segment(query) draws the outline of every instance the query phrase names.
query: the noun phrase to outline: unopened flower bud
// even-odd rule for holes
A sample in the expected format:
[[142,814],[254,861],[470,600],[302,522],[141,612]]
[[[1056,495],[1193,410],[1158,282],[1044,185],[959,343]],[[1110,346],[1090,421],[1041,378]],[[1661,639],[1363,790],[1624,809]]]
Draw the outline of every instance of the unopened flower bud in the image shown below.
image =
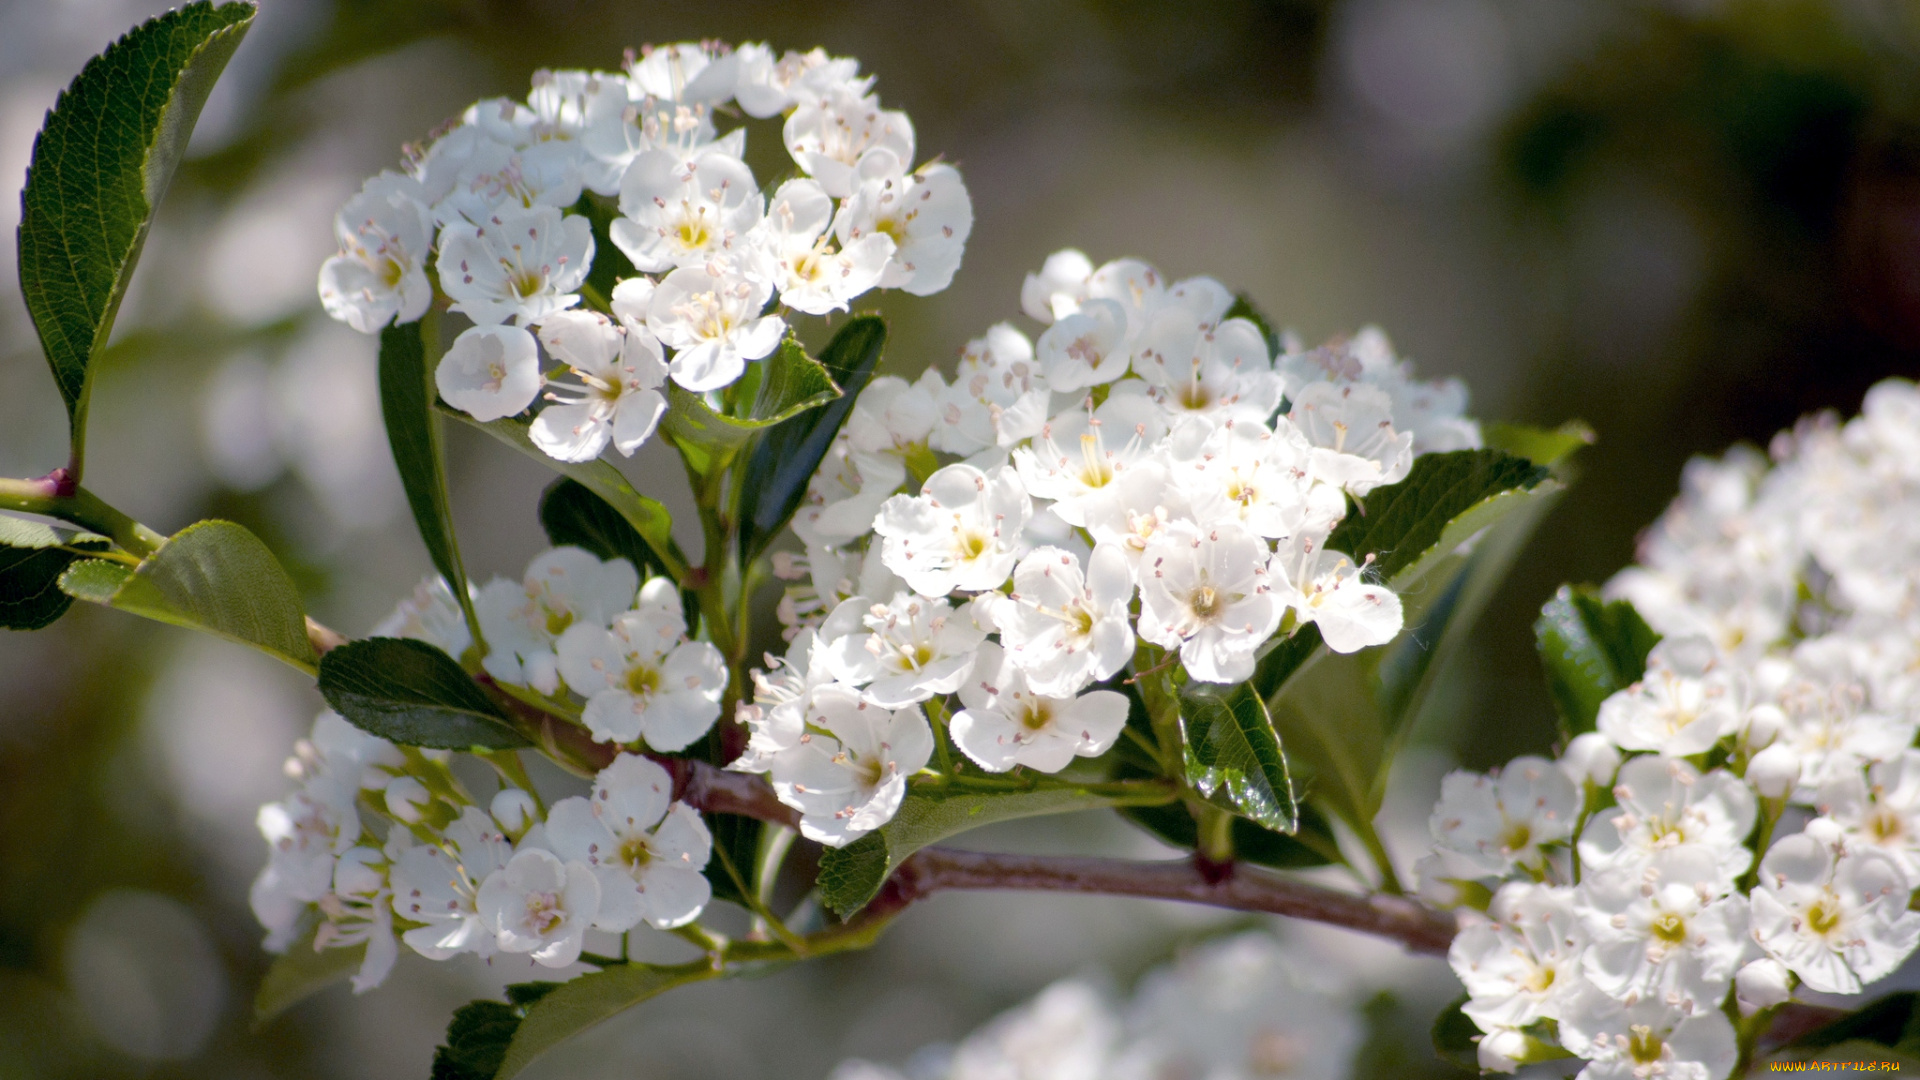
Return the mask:
[[1791,976],[1784,964],[1773,958],[1765,958],[1749,962],[1737,972],[1734,979],[1737,1004],[1743,1016],[1750,1016],[1760,1010],[1786,1002],[1791,996]]
[[420,781],[410,776],[400,776],[387,783],[385,791],[385,802],[389,813],[402,823],[417,824],[422,818],[424,809],[431,800],[430,794]]
[[505,833],[517,840],[537,819],[537,808],[530,794],[518,788],[503,788],[494,796],[490,807],[492,815]]
[[1785,713],[1777,706],[1770,704],[1760,704],[1749,710],[1745,722],[1745,742],[1750,747],[1767,747],[1774,743],[1786,723]]
[[1482,1036],[1478,1044],[1478,1063],[1482,1069],[1495,1072],[1513,1073],[1528,1055],[1532,1041],[1520,1030],[1509,1028],[1502,1028]]
[[1621,760],[1621,753],[1606,736],[1594,731],[1575,736],[1558,762],[1562,770],[1577,783],[1589,783],[1603,789],[1612,784]]
[[1800,758],[1794,749],[1782,743],[1777,743],[1762,750],[1753,757],[1746,768],[1745,779],[1765,798],[1782,798],[1788,795],[1799,780],[1801,769]]

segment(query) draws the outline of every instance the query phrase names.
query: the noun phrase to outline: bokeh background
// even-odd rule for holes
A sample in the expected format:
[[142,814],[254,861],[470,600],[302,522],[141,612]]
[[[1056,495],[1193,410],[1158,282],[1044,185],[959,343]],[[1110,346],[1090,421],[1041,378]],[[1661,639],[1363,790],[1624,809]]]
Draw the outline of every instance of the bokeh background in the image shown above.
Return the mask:
[[[280,551],[322,622],[362,632],[426,571],[379,425],[372,342],[325,319],[314,293],[334,211],[365,177],[476,97],[522,93],[539,66],[616,67],[623,46],[701,37],[855,54],[914,120],[922,147],[962,166],[978,221],[961,275],[938,298],[891,298],[890,369],[911,374],[1017,310],[1020,277],[1060,246],[1149,259],[1174,276],[1213,273],[1312,342],[1378,322],[1427,375],[1465,378],[1479,417],[1547,424],[1583,417],[1598,431],[1577,486],[1536,538],[1423,721],[1388,823],[1412,852],[1442,771],[1550,745],[1550,709],[1530,644],[1533,613],[1559,581],[1602,580],[1632,557],[1634,538],[1671,496],[1687,456],[1767,437],[1811,409],[1853,410],[1871,381],[1920,369],[1920,7],[1880,2],[1543,0],[955,0],[949,3],[646,3],[617,0],[263,0],[261,17],[211,102],[153,233],[95,394],[90,487],[163,532],[212,515],[244,522]],[[82,605],[50,631],[0,635],[0,1077],[423,1078],[451,1009],[528,975],[522,967],[404,958],[386,989],[362,999],[336,989],[256,1032],[247,1005],[266,963],[244,894],[265,853],[252,814],[284,788],[280,762],[322,703],[295,675],[258,655]],[[912,912],[876,950],[745,982],[685,989],[622,1018],[544,1065],[540,1076],[819,1078],[849,1054],[898,1062],[923,1043],[952,1039],[1061,975],[1096,972],[1115,987],[1230,919],[1142,902],[977,895],[943,897]],[[21,182],[41,114],[90,54],[165,3],[154,0],[14,0],[0,7],[0,189]],[[1358,1076],[1448,1076],[1424,1047],[1424,1026],[1450,994],[1445,967],[1330,932],[1292,929],[1305,957],[1345,972],[1372,1028]],[[452,433],[454,503],[473,572],[514,574],[542,544],[533,509],[546,472],[459,429]],[[0,473],[37,476],[64,459],[64,417],[21,304],[0,301]],[[1152,846],[1104,814],[976,838],[987,845],[1143,854]],[[0,297],[18,295],[12,260],[0,260]],[[643,453],[634,476],[678,473]]]

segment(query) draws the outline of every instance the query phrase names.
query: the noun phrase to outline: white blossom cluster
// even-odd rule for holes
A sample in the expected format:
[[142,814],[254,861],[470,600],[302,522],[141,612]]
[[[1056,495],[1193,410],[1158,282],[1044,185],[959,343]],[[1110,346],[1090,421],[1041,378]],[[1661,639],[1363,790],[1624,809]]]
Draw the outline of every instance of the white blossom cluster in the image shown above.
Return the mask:
[[831,1080],[1159,1080],[1175,1077],[1202,1080],[1344,1080],[1363,1033],[1360,1020],[1338,989],[1305,982],[1302,962],[1269,933],[1252,932],[1201,947],[1144,977],[1130,1002],[1115,1003],[1086,980],[1062,980],[952,1047],[929,1047],[902,1071],[858,1060],[842,1063]]
[[[595,777],[591,792],[543,806],[532,792],[507,782],[482,803],[447,768],[449,753],[398,748],[327,711],[287,764],[298,791],[261,809],[257,822],[272,851],[250,894],[253,910],[267,930],[266,948],[282,953],[313,927],[313,949],[366,946],[365,958],[352,986],[360,993],[382,983],[396,960],[399,940],[429,959],[517,952],[551,968],[578,960],[588,928],[620,934],[644,922],[661,929],[682,926],[697,918],[711,897],[705,871],[712,837],[697,811],[674,799],[668,771],[645,756],[622,752]],[[634,600],[636,574],[624,561],[603,563],[578,549],[558,548],[536,559],[524,586],[496,581],[478,592],[489,636],[513,644],[492,655],[537,671],[566,670],[589,690],[587,711],[635,742],[644,723],[651,739],[709,725],[718,712],[718,683],[710,694],[675,688],[639,707],[637,664],[708,672],[696,646],[681,643],[677,592],[669,614],[643,589],[633,610],[600,614]],[[374,635],[420,638],[459,656],[472,642],[451,594],[437,576],[421,586]],[[692,648],[696,661],[673,659]]]
[[780,799],[801,812],[805,836],[838,847],[887,822],[902,803],[907,778],[927,765],[937,743],[923,709],[933,702],[958,749],[983,769],[1056,771],[1112,747],[1127,720],[1126,698],[1098,685],[1122,672],[1142,640],[1175,653],[1193,680],[1229,684],[1250,678],[1261,645],[1308,622],[1340,653],[1386,642],[1402,628],[1399,598],[1325,541],[1354,497],[1406,477],[1416,453],[1479,445],[1460,383],[1418,383],[1377,330],[1311,352],[1291,345],[1276,359],[1259,324],[1234,314],[1234,295],[1210,277],[1171,282],[1146,263],[1124,259],[1098,266],[1072,249],[1055,254],[1023,287],[1023,309],[1045,327],[1036,340],[1005,323],[965,348],[952,381],[931,368],[915,380],[876,377],[861,394],[793,522],[806,554],[781,556],[775,572],[797,581],[780,608],[792,645],[756,677],[755,701],[741,710],[752,742],[731,769],[768,774]]
[[1595,732],[1577,736],[1558,761],[1520,757],[1494,775],[1451,774],[1430,822],[1437,850],[1420,865],[1427,895],[1453,904],[1491,895],[1485,916],[1455,938],[1450,961],[1471,995],[1464,1011],[1481,1027],[1480,1064],[1509,1071],[1553,1042],[1587,1061],[1584,1080],[1661,1076],[1723,1080],[1737,1061],[1736,1033],[1723,1007],[1730,993],[1744,1016],[1787,1001],[1797,988],[1848,995],[1893,972],[1920,943],[1920,914],[1908,909],[1920,876],[1920,630],[1920,390],[1901,380],[1875,386],[1855,420],[1816,416],[1775,439],[1770,462],[1751,449],[1688,465],[1680,496],[1642,541],[1639,562],[1607,585],[1608,598],[1628,600],[1663,638],[1649,657],[1645,677],[1602,703]]
[[[478,101],[398,172],[382,172],[343,207],[335,221],[340,250],[321,270],[318,290],[328,313],[366,334],[423,317],[438,290],[474,325],[459,335],[436,369],[437,390],[448,403],[483,421],[515,416],[546,397],[529,435],[547,454],[564,461],[594,460],[610,444],[629,456],[651,435],[665,408],[665,381],[696,393],[719,391],[781,344],[789,312],[824,316],[875,287],[928,295],[946,288],[958,267],[972,223],[971,201],[956,169],[936,161],[913,168],[916,137],[906,114],[883,108],[856,60],[814,52],[776,55],[765,45],[688,44],[650,48],[619,72],[540,71],[526,100]],[[765,194],[744,162],[745,127],[720,132],[715,121],[740,114],[761,119],[784,115],[782,138],[801,174]],[[608,238],[638,273],[580,307],[596,247],[590,220],[576,210],[584,197],[618,201]]]

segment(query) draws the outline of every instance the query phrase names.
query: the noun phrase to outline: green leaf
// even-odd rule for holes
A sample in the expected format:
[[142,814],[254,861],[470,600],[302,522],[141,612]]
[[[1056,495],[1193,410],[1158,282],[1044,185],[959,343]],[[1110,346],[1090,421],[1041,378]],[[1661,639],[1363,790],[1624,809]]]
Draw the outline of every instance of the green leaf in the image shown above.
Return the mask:
[[1263,701],[1252,688],[1242,684],[1224,695],[1192,694],[1181,696],[1179,709],[1184,765],[1188,782],[1207,800],[1279,833],[1292,833],[1297,826],[1297,809],[1284,755]]
[[724,970],[703,962],[670,967],[631,963],[583,975],[552,990],[527,1008],[525,1018],[519,1024],[492,1080],[509,1080],[549,1049],[669,989],[726,974]]
[[1578,450],[1594,442],[1595,436],[1591,428],[1582,421],[1568,421],[1552,430],[1510,423],[1490,423],[1483,428],[1485,442],[1488,447],[1547,466],[1556,465]]
[[540,501],[539,518],[550,543],[556,546],[577,546],[604,560],[623,558],[635,565],[644,579],[665,574],[665,570],[644,539],[627,519],[610,504],[584,485],[568,477],[561,477],[547,487]]
[[659,428],[674,441],[695,471],[705,476],[727,467],[748,441],[760,432],[839,396],[839,390],[825,367],[809,356],[797,339],[789,336],[772,355],[749,366],[739,383],[728,389],[744,403],[739,413],[716,413],[702,395],[687,391],[674,382],[667,385],[669,406]]
[[[764,831],[763,823],[755,819],[733,814],[707,812],[702,815],[717,850],[724,850],[734,869],[747,889],[754,889],[761,842]],[[751,904],[720,857],[716,855],[709,859],[703,875],[708,879],[714,898],[747,907]]]
[[817,884],[824,904],[844,919],[870,903],[893,870],[919,849],[965,831],[1007,820],[1112,807],[1159,804],[1173,800],[1171,787],[1164,795],[1151,790],[1120,794],[1079,787],[1050,787],[1027,791],[951,791],[930,784],[908,794],[894,818],[886,825],[842,848],[829,848],[823,853]]
[[1495,450],[1423,455],[1403,482],[1376,490],[1332,533],[1327,546],[1362,560],[1374,556],[1373,570],[1401,597],[1406,629],[1390,644],[1342,656],[1322,648],[1311,625],[1263,655],[1255,679],[1297,772],[1305,774],[1305,788],[1323,809],[1362,830],[1370,828],[1385,793],[1388,770],[1435,681],[1504,577],[1505,571],[1564,488],[1543,466]]
[[1270,357],[1276,358],[1282,354],[1283,344],[1271,321],[1259,310],[1245,294],[1237,294],[1233,303],[1225,313],[1224,318],[1244,318],[1253,324],[1259,331],[1267,346]]
[[460,750],[473,748],[504,749],[529,745],[482,689],[451,657],[431,644],[413,639],[371,638],[345,644],[330,651],[319,663],[318,688],[331,707],[358,727],[401,745]]
[[256,1029],[302,1001],[334,984],[345,981],[362,967],[366,945],[315,950],[314,941],[318,921],[271,964],[255,996],[253,1007],[253,1023]]
[[1807,1051],[1823,1050],[1849,1042],[1864,1042],[1895,1049],[1906,1054],[1920,1053],[1920,995],[1911,990],[1886,995],[1792,1040],[1783,1049]]
[[81,556],[68,548],[91,551],[104,551],[108,545],[102,538],[60,530],[38,522],[0,515],[0,628],[15,630],[38,630],[59,619],[70,606],[73,598],[59,588],[59,580],[68,567]]
[[1463,994],[1448,1005],[1436,1018],[1431,1029],[1432,1042],[1436,1055],[1446,1061],[1478,1074],[1480,1069],[1476,1044],[1482,1033],[1476,1024],[1462,1012],[1462,1007],[1470,1000],[1469,995]]
[[305,618],[294,585],[265,544],[243,527],[228,521],[210,520],[194,524],[176,534],[134,571],[95,559],[75,564],[61,578],[60,587],[71,596],[177,626],[200,630],[258,649],[312,675],[316,659],[306,631]]
[[615,467],[603,459],[582,463],[561,462],[549,456],[531,441],[528,422],[513,417],[483,423],[440,402],[437,407],[443,412],[482,430],[561,474],[582,484],[614,509],[646,543],[660,566],[684,588],[687,580],[687,564],[671,534],[672,519],[665,507],[657,501],[639,493]]
[[1628,601],[1605,602],[1592,586],[1562,586],[1543,608],[1534,626],[1537,645],[1554,702],[1562,721],[1563,733],[1570,736],[1595,730],[1598,710],[1605,699],[1644,676],[1647,656],[1660,637],[1642,619]]
[[885,322],[878,315],[853,317],[834,337],[819,358],[841,393],[837,398],[802,412],[765,431],[754,446],[741,479],[740,549],[743,566],[759,556],[787,524],[803,503],[808,484],[872,376],[881,357],[887,333]]
[[37,136],[22,202],[18,242],[20,287],[68,412],[77,448],[83,436],[91,362],[106,344],[154,214],[187,147],[192,128],[213,85],[252,22],[256,10],[251,3],[228,3],[216,8],[204,0],[161,15],[132,30],[89,63],[61,95]]
[[478,620],[473,611],[466,576],[453,526],[446,481],[444,448],[438,419],[434,412],[435,392],[423,342],[421,322],[384,327],[379,338],[379,385],[383,418],[393,456],[414,518],[432,562],[453,593],[478,641]]
[[491,1080],[498,1072],[508,1047],[523,1018],[520,1010],[508,1003],[485,1000],[470,1002],[456,1010],[450,1022],[445,1043],[435,1048],[430,1080]]

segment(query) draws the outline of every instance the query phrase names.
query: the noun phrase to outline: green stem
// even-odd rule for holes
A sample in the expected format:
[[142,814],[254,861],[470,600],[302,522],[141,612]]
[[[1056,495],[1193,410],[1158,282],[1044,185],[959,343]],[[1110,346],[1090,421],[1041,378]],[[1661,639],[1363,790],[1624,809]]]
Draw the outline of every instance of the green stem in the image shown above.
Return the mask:
[[936,754],[942,776],[950,784],[954,778],[954,763],[950,748],[947,727],[949,716],[946,702],[943,697],[937,695],[926,702],[926,710],[935,741]]
[[1370,821],[1355,829],[1379,873],[1381,891],[1394,895],[1403,895],[1406,890],[1398,878],[1391,859],[1381,838]]
[[0,508],[50,517],[110,538],[124,550],[142,559],[153,554],[166,542],[166,537],[139,523],[106,503],[85,488],[75,487],[68,493],[61,493],[58,480],[50,478],[22,479],[0,478]]
[[603,969],[622,966],[626,965],[629,961],[623,957],[609,957],[598,954],[583,951],[579,956],[580,961],[594,965]]

